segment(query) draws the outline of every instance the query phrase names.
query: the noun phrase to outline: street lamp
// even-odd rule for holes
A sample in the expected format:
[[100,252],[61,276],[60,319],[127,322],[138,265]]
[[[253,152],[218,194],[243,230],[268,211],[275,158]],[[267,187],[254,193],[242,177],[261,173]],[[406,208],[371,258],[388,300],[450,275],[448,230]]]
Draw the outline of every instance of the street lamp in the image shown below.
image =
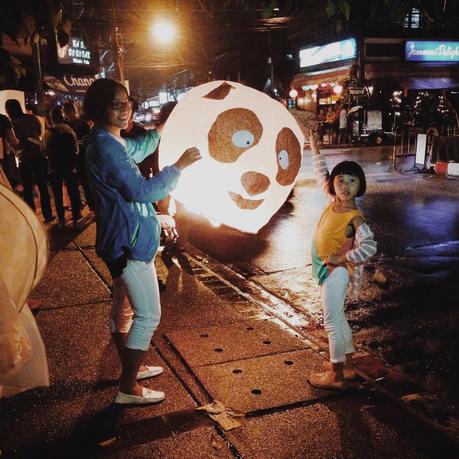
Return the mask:
[[176,25],[164,19],[161,19],[154,23],[151,28],[151,31],[154,38],[156,40],[163,44],[169,44],[175,39],[177,32]]

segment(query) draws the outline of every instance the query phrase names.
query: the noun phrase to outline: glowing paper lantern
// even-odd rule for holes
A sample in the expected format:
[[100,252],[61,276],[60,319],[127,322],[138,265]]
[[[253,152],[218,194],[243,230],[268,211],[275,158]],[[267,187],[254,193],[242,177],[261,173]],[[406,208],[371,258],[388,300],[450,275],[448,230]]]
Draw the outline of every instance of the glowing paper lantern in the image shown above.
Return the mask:
[[47,259],[47,243],[46,234],[36,216],[23,200],[5,186],[0,184],[0,232],[1,236],[0,241],[0,274],[14,303],[20,307],[24,304],[29,293],[41,278],[45,268]]
[[214,81],[197,87],[188,92],[174,109],[165,126],[162,136],[160,151],[160,168],[174,163],[186,148],[194,146],[200,149],[203,159],[182,172],[177,189],[173,193],[174,198],[190,210],[206,217],[214,224],[221,223],[245,232],[254,233],[264,226],[285,201],[293,186],[301,165],[304,137],[294,118],[284,106],[263,93],[234,82]]
[[32,387],[49,385],[49,376],[44,345],[33,316],[25,301],[29,293],[42,277],[47,262],[47,243],[46,234],[34,213],[12,190],[2,184],[3,175],[0,179],[0,259],[0,396],[8,396]]

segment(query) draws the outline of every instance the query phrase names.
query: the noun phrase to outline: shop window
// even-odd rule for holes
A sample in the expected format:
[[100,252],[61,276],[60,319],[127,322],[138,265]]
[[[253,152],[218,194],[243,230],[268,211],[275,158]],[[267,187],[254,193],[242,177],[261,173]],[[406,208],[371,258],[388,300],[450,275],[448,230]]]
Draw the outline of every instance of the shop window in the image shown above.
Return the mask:
[[411,29],[417,29],[421,28],[421,17],[420,10],[417,8],[411,8],[411,10],[405,17],[404,24],[404,28]]

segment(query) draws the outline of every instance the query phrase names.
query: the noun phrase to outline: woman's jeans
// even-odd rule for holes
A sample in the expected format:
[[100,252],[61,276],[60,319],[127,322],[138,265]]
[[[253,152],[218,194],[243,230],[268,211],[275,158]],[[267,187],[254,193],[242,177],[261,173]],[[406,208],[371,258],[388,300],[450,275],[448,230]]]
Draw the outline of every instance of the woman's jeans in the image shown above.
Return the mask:
[[347,269],[343,267],[336,267],[321,285],[321,293],[323,305],[324,326],[328,336],[329,343],[330,361],[333,363],[344,363],[346,354],[350,354],[355,351],[351,329],[344,315],[344,306],[349,280],[349,274]]
[[148,349],[154,332],[160,322],[161,310],[158,284],[154,260],[148,263],[136,260],[129,260],[121,275],[113,280],[113,299],[110,322],[110,333],[128,333],[126,347],[131,349],[144,350]]

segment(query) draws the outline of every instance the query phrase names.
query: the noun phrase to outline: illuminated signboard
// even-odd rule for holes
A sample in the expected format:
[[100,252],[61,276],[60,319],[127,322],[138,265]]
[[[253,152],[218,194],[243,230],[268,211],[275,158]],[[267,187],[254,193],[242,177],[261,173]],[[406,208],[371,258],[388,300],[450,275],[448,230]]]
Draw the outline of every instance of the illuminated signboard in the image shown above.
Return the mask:
[[300,67],[308,67],[320,64],[338,61],[355,58],[356,56],[356,43],[355,39],[351,38],[346,40],[330,43],[326,45],[300,49],[299,53],[300,61]]
[[91,61],[91,52],[86,46],[83,40],[77,37],[70,37],[67,45],[61,48],[59,44],[57,44],[58,61],[62,64],[71,64],[90,65]]
[[407,41],[405,44],[405,59],[408,61],[416,61],[431,62],[435,61],[446,62],[459,62],[459,42],[455,41]]

